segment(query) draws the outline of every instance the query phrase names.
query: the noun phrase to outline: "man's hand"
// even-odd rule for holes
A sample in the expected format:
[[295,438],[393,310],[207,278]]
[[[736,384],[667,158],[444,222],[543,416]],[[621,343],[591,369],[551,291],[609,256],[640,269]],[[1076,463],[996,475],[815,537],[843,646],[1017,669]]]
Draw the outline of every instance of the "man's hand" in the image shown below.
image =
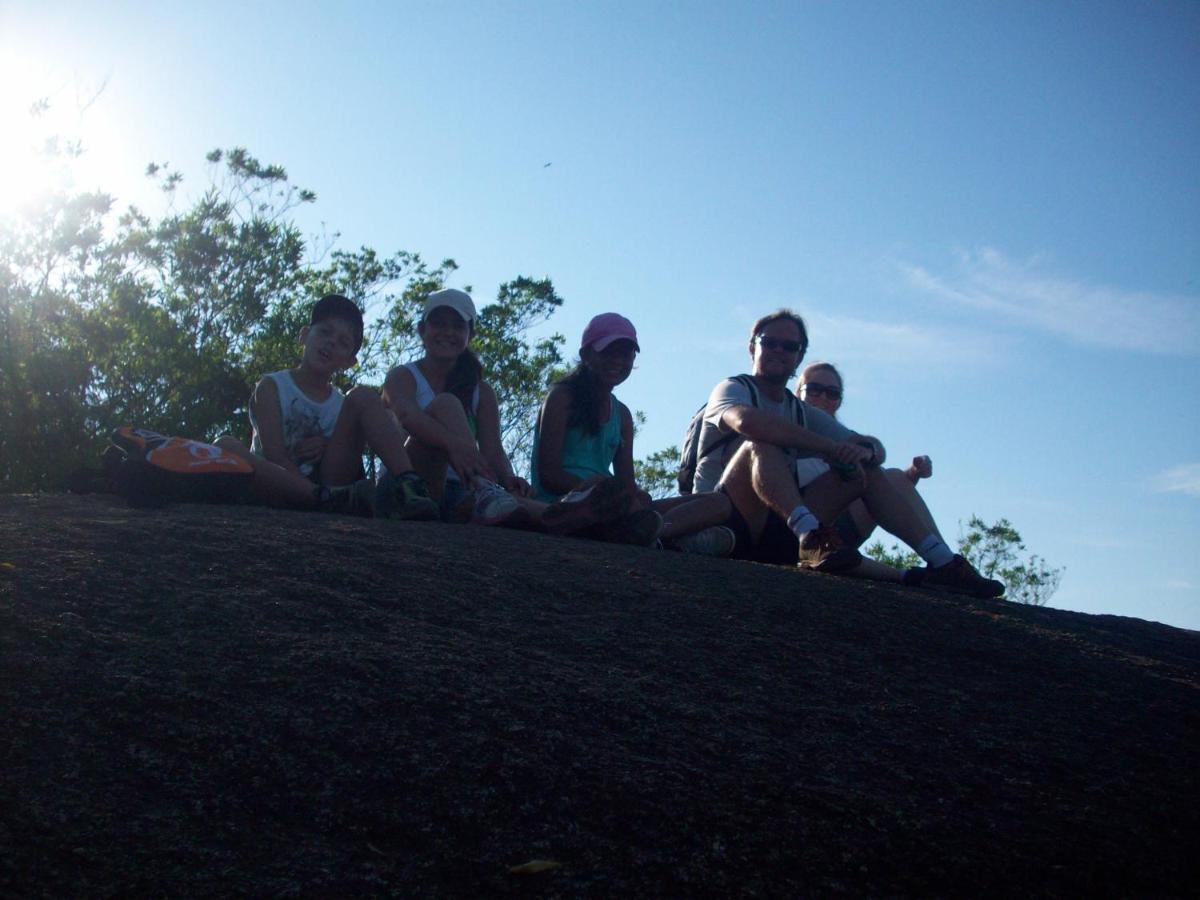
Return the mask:
[[874,449],[869,449],[853,442],[847,441],[843,442],[835,442],[831,450],[825,455],[829,462],[850,465],[858,464],[863,465],[868,464],[874,460],[875,454]]

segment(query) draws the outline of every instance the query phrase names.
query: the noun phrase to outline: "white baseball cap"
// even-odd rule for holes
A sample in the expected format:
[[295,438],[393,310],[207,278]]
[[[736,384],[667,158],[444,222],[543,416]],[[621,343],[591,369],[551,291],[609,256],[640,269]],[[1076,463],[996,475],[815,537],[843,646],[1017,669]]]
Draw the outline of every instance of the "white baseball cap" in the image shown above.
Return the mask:
[[476,310],[471,296],[463,291],[455,289],[443,289],[431,293],[426,299],[420,321],[425,321],[434,309],[441,307],[449,307],[459,314],[465,322],[472,323],[476,317]]

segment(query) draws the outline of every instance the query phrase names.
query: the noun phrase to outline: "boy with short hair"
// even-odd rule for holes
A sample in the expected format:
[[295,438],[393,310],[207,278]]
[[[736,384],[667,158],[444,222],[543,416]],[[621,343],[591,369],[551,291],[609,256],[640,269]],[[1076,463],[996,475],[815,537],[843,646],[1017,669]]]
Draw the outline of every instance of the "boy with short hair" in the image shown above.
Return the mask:
[[375,390],[361,384],[344,395],[330,381],[335,373],[354,365],[363,340],[363,316],[357,305],[340,294],[326,294],[313,306],[309,324],[299,332],[303,353],[297,367],[268,374],[259,381],[249,403],[253,437],[250,449],[229,436],[216,443],[254,465],[256,490],[260,498],[273,505],[313,508],[371,516],[375,508],[375,486],[362,478],[362,454],[368,446],[397,477],[389,482],[391,518],[420,520],[438,518],[438,510],[420,477],[415,473],[403,443],[406,436]]

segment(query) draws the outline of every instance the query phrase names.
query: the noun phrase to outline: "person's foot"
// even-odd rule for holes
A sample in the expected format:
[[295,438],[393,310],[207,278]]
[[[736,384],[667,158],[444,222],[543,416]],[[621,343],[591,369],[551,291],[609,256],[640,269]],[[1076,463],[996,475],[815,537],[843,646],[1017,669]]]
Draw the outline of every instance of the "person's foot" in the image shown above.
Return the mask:
[[669,547],[691,554],[718,557],[727,557],[732,553],[736,543],[736,534],[726,526],[719,525],[705,528],[695,533],[676,538],[666,542]]
[[997,598],[1005,594],[1005,585],[998,580],[986,578],[976,570],[972,564],[961,555],[955,555],[951,562],[938,568],[924,568],[919,584],[926,589],[966,595],[981,599]]
[[369,479],[361,479],[350,485],[325,488],[321,500],[322,511],[338,514],[371,517],[375,516],[375,486]]
[[440,519],[439,505],[430,498],[424,480],[413,471],[399,476],[390,473],[380,480],[376,490],[377,504],[380,516],[396,520],[421,521]]
[[562,535],[574,533],[596,525],[613,521],[626,516],[633,498],[615,478],[609,478],[582,491],[573,491],[549,506],[542,515],[542,523],[548,533]]
[[660,514],[650,509],[643,509],[630,514],[618,520],[602,524],[593,529],[588,535],[605,542],[628,544],[639,546],[649,546],[656,542],[664,524]]
[[804,535],[800,542],[798,566],[804,568],[823,573],[835,573],[844,572],[857,566],[862,560],[862,556],[857,549],[846,544],[834,526],[823,525]]
[[518,500],[502,487],[490,481],[480,478],[476,482],[474,494],[475,500],[470,522],[477,525],[492,526],[504,524],[521,517],[523,510]]

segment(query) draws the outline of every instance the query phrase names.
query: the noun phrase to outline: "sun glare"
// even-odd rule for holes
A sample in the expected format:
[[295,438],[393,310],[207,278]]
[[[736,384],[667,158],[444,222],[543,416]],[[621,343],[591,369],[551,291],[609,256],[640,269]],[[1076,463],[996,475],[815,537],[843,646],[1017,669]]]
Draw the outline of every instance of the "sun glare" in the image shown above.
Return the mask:
[[96,176],[96,154],[90,153],[90,135],[103,135],[105,129],[99,102],[102,86],[90,90],[79,85],[76,78],[34,76],[36,69],[10,57],[0,60],[0,171],[0,217],[12,217],[48,191],[96,186],[78,184],[80,175],[89,181]]

